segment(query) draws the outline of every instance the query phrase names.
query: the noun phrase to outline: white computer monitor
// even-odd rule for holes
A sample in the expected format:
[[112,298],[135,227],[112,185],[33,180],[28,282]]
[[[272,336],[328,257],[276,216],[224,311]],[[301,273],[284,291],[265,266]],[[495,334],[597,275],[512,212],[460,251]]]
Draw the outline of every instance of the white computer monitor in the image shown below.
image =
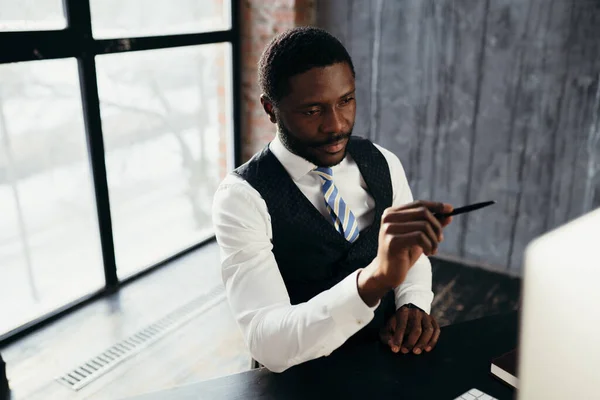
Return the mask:
[[518,400],[556,399],[600,399],[600,208],[531,241],[525,252],[524,265],[523,300],[521,314],[519,349],[519,385]]

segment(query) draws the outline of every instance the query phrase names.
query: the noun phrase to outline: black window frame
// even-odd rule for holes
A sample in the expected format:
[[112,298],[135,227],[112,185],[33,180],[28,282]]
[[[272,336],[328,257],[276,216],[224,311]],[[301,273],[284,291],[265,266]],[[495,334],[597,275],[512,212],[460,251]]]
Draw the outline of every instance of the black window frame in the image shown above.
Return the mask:
[[241,45],[239,0],[231,0],[231,28],[227,30],[198,33],[107,39],[93,39],[90,0],[62,0],[68,27],[61,30],[21,31],[0,32],[0,64],[28,61],[73,58],[77,59],[87,146],[94,189],[104,269],[105,283],[103,288],[80,298],[35,319],[0,336],[0,348],[96,299],[119,290],[123,286],[172,261],[214,240],[213,236],[119,281],[117,274],[106,170],[104,146],[97,81],[95,56],[99,55],[217,43],[230,43],[232,50],[232,85],[233,149],[228,149],[236,167],[241,163],[240,121],[241,117],[241,68],[240,53]]

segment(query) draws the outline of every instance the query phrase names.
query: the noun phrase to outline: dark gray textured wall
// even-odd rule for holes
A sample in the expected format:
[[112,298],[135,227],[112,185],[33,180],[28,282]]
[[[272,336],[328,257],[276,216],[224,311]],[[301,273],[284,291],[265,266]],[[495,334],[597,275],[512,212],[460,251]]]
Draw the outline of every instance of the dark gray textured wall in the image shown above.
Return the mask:
[[[404,164],[415,198],[445,201],[457,206],[476,201],[496,200],[498,204],[484,211],[458,217],[449,229],[441,251],[445,254],[519,274],[524,247],[533,238],[600,205],[600,0],[320,0],[317,4],[317,23],[337,36],[349,49],[356,66],[358,114],[354,133],[367,137],[395,152]],[[586,249],[564,249],[568,251],[590,251]]]

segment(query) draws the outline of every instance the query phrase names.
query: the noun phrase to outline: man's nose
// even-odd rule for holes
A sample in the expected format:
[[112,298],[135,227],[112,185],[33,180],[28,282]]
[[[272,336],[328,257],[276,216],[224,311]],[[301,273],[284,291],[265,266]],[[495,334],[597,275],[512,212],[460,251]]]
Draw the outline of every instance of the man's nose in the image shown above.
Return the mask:
[[345,120],[340,110],[334,108],[329,110],[326,114],[322,124],[321,129],[324,133],[328,133],[328,134],[332,133],[337,134],[344,132],[345,126]]

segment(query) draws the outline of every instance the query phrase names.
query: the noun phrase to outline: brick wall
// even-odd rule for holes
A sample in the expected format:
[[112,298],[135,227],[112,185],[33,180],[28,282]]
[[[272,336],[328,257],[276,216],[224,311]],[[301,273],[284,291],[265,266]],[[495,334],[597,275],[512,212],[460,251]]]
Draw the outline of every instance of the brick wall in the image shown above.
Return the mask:
[[275,126],[269,120],[263,110],[259,99],[261,94],[257,81],[257,63],[265,47],[276,34],[295,26],[315,24],[315,0],[242,0],[241,5],[241,30],[242,36],[241,41],[242,54],[241,58],[242,68],[242,127],[242,153],[243,161],[248,160],[253,154],[261,149],[275,136]]
[[227,72],[230,67],[229,57],[227,52],[219,52],[216,60],[217,66],[217,76],[216,78],[219,83],[217,91],[219,108],[218,109],[219,135],[219,156],[218,160],[219,164],[219,180],[223,180],[230,171],[229,158],[230,153],[229,132],[233,130],[232,117],[231,108],[227,106],[231,90],[227,80],[229,79]]

